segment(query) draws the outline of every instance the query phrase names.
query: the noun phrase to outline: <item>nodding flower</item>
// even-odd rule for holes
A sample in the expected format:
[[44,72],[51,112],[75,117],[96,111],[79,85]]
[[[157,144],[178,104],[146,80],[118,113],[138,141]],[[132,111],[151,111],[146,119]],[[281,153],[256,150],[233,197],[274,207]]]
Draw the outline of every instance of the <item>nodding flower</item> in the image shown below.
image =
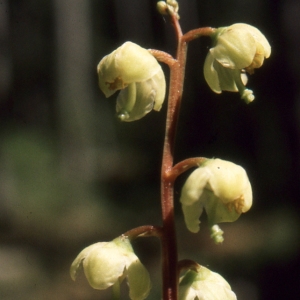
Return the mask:
[[199,220],[204,208],[207,214],[210,226],[224,222],[232,222],[238,219],[241,214],[246,212],[252,207],[252,188],[245,170],[242,167],[231,162],[219,159],[210,159],[205,162],[195,170],[191,174],[186,181],[182,189],[180,201],[182,206],[185,222],[189,230],[195,233],[200,230]]
[[100,89],[102,90],[106,97],[109,97],[117,91],[121,90],[117,98],[117,103],[116,107],[117,115],[121,121],[129,122],[137,120],[143,117],[153,109],[157,111],[161,109],[165,96],[166,86],[165,77],[161,67],[155,58],[151,55],[149,51],[131,42],[126,42],[110,54],[103,58],[98,65],[97,69]]
[[73,262],[70,269],[70,274],[72,279],[75,280],[82,265],[86,277],[90,285],[95,289],[102,290],[121,283],[126,276],[128,282],[130,299],[137,300],[143,300],[148,296],[151,286],[151,284],[148,272],[133,251],[130,241],[125,236],[121,236],[110,242],[100,242],[92,245],[82,250]]
[[269,43],[263,34],[256,28],[250,25],[241,23],[237,23],[227,27],[218,28],[212,37],[213,41],[213,46],[209,51],[204,64],[204,76],[209,86],[214,92],[219,93],[226,91],[239,92],[242,98],[248,103],[254,100],[253,92],[245,87],[247,80],[246,72],[253,74],[255,69],[261,67],[264,61],[264,59],[269,57],[271,53],[271,48]]

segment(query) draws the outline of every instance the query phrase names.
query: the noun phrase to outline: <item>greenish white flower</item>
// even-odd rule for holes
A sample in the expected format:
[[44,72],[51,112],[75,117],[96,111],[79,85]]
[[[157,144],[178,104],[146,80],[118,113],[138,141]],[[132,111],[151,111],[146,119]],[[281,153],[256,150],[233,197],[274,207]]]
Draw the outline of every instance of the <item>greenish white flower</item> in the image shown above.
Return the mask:
[[235,294],[226,280],[220,275],[200,265],[197,272],[192,270],[188,271],[185,275],[180,278],[179,293],[179,300],[235,300],[237,299]]
[[153,109],[159,111],[164,101],[166,86],[164,74],[161,67],[155,58],[145,49],[131,42],[126,42],[110,54],[103,58],[98,65],[97,69],[100,89],[102,90],[106,97],[109,97],[117,91],[121,90],[118,96],[116,108],[117,114],[120,120],[129,122],[140,119]]
[[255,68],[259,68],[263,63],[265,58],[269,57],[271,53],[271,48],[269,43],[263,34],[256,28],[250,25],[241,23],[238,23],[231,26],[218,28],[212,37],[214,42],[214,47],[211,48],[206,58],[204,65],[204,75],[207,82],[211,89],[217,93],[221,93],[222,90],[235,92],[239,91],[241,98],[248,102],[250,102],[254,100],[253,92],[245,87],[247,79],[245,71],[252,75]]
[[130,299],[137,300],[143,300],[148,296],[151,286],[151,284],[148,272],[135,254],[127,237],[121,236],[110,242],[100,242],[92,245],[82,250],[73,262],[70,269],[70,274],[72,279],[75,280],[82,265],[86,277],[90,285],[95,289],[103,290],[116,284],[121,283],[124,278],[127,277],[130,293]]
[[[252,207],[252,188],[245,170],[242,167],[231,162],[219,159],[209,159],[195,170],[191,174],[186,181],[182,189],[180,201],[182,204],[185,222],[189,230],[195,233],[199,231],[200,227],[200,223],[199,218],[205,208],[210,226],[223,222],[232,222],[238,219],[241,214],[246,212]],[[216,229],[212,234],[217,233]]]

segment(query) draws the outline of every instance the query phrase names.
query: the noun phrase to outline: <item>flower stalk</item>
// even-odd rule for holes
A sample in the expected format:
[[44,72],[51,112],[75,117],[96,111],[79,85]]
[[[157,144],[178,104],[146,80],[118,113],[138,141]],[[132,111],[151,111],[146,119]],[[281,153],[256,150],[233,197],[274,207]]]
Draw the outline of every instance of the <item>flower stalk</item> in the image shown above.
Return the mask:
[[[177,176],[168,176],[172,171],[174,160],[174,153],[175,137],[183,90],[185,72],[187,48],[188,46],[187,42],[204,35],[209,36],[214,33],[214,29],[209,27],[198,30],[196,34],[191,34],[183,35],[179,22],[178,15],[174,13],[170,12],[171,23],[174,27],[177,40],[177,45],[176,62],[169,64],[170,68],[170,79],[167,114],[165,135],[163,153],[161,175],[161,203],[163,223],[162,252],[163,250],[163,300],[178,300],[178,283],[179,277],[177,265],[178,261],[177,247],[174,214],[174,181]],[[162,55],[159,59],[162,60]]]

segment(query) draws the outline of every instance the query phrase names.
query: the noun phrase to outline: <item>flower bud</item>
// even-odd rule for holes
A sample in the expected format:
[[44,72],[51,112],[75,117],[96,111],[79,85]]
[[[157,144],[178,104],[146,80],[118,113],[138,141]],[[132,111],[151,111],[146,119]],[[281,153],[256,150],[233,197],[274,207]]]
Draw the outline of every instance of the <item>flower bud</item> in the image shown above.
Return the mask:
[[113,285],[127,277],[130,293],[130,299],[137,300],[143,300],[148,296],[151,286],[150,280],[148,272],[134,253],[131,245],[129,241],[126,237],[121,236],[110,242],[100,242],[92,245],[82,250],[73,262],[70,269],[70,274],[72,279],[75,280],[82,265],[83,267],[85,275],[90,285],[95,289],[105,289]]
[[159,111],[164,101],[166,86],[164,74],[161,67],[153,56],[145,49],[131,42],[126,42],[120,47],[102,59],[97,68],[100,88],[108,98],[118,90],[122,90],[118,96],[116,110],[119,118],[123,121],[133,121],[143,117],[153,109]]
[[218,299],[227,300],[235,300],[237,299],[235,294],[226,280],[220,275],[200,265],[196,273],[194,270],[188,271],[185,275],[180,278],[179,293],[179,300],[214,300]]
[[217,93],[221,93],[222,90],[235,92],[239,91],[241,96],[246,102],[250,102],[254,100],[254,96],[251,90],[245,88],[246,81],[241,77],[245,77],[244,70],[253,75],[255,68],[259,68],[263,64],[264,58],[268,58],[271,53],[271,48],[265,36],[256,28],[247,24],[238,23],[228,27],[222,27],[217,30],[213,36],[215,46],[210,49],[204,64],[204,75],[207,82],[211,89]]
[[199,231],[200,217],[204,208],[206,211],[210,225],[212,226],[217,223],[226,222],[233,222],[243,213],[248,211],[252,205],[252,191],[250,183],[245,170],[241,167],[231,162],[218,159],[207,160],[189,176],[184,185],[182,191],[180,201],[181,202],[185,220],[187,227],[190,231],[195,233]]

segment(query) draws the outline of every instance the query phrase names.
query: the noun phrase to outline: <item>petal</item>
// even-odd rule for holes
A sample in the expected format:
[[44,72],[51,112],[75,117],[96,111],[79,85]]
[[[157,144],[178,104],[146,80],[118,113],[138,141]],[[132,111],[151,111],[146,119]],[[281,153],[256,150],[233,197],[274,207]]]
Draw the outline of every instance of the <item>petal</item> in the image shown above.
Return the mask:
[[207,83],[212,90],[213,91],[216,93],[220,93],[222,92],[222,88],[221,90],[219,79],[217,71],[214,67],[214,58],[210,52],[209,52],[206,57],[204,65],[204,76]]
[[140,83],[132,83],[125,89],[120,92],[117,99],[116,110],[119,118],[123,121],[129,122],[137,120],[143,117],[153,109],[156,92],[151,85],[151,78],[150,80]]
[[197,273],[193,271],[189,271],[185,273],[185,275],[180,278],[179,291],[179,300],[195,300],[197,296],[197,294],[194,288],[192,288],[192,286],[197,276]]
[[182,204],[182,208],[186,225],[189,230],[194,233],[198,232],[200,228],[199,226],[200,222],[199,219],[202,213],[203,209],[203,200],[201,196],[205,190],[205,185],[206,187],[210,175],[207,171],[205,167],[200,167],[193,171],[186,181],[182,189],[180,201]]
[[242,167],[231,162],[219,159],[214,159],[206,162],[205,165],[207,167],[207,171],[210,172],[209,184],[213,193],[225,203],[227,203],[233,200],[238,198],[242,195],[244,195],[246,190],[249,185],[249,180],[245,170]]
[[[203,299],[212,300],[236,300],[236,296],[232,291],[230,286],[226,280],[220,275],[217,273],[213,272],[206,268],[202,266],[201,267],[197,277],[198,281],[198,284],[200,284],[200,288],[197,289],[198,293],[199,300]],[[201,295],[205,295],[205,297],[200,299],[199,294],[200,291]]]
[[[185,205],[191,205],[199,201],[200,198],[208,181],[210,176],[210,172],[205,168],[207,167],[200,167],[198,168],[192,172],[186,181],[182,189],[181,195],[180,202]],[[206,166],[206,163],[202,164]]]
[[253,199],[252,192],[252,188],[250,182],[248,182],[246,189],[245,187],[244,196],[244,205],[242,209],[243,214],[244,213],[246,212],[251,208],[252,204],[252,197]]
[[161,69],[161,72],[159,72],[153,77],[143,82],[137,83],[131,83],[128,87],[121,91],[117,99],[116,112],[117,110],[118,115],[122,121],[131,122],[142,118],[153,109],[158,111],[161,107],[164,100],[165,94],[165,88],[166,88],[164,75]]
[[199,201],[198,201],[193,204],[189,205],[186,205],[182,204],[182,208],[186,225],[189,231],[196,233],[200,230],[200,223],[199,219],[203,211],[203,204]]
[[111,286],[123,275],[126,264],[126,258],[122,252],[116,244],[111,242],[100,248],[92,250],[83,262],[84,271],[88,281],[91,286],[95,289],[105,289]]
[[89,255],[89,253],[95,249],[100,249],[106,245],[108,243],[106,242],[100,242],[102,243],[97,243],[89,246],[82,250],[79,254],[75,259],[72,264],[70,268],[70,274],[71,278],[75,281],[79,271],[81,270],[83,260]]
[[230,25],[225,32],[218,37],[217,44],[214,48],[211,49],[211,53],[216,60],[226,68],[238,69],[242,69],[248,66],[252,63],[254,56],[256,52],[256,43],[254,38],[250,32],[246,29],[242,30],[238,28],[237,29]]
[[164,73],[162,69],[161,69],[151,78],[152,84],[151,82],[152,87],[156,92],[154,101],[154,105],[153,109],[157,111],[160,111],[161,108],[165,98],[166,87],[166,83]]
[[271,47],[268,41],[264,35],[263,36],[262,32],[255,27],[248,24],[241,23],[237,23],[231,26],[232,27],[237,29],[240,28],[247,28],[247,30],[251,33],[254,38],[256,42],[261,44],[264,50],[264,54],[265,58],[268,58],[270,56],[271,52]]
[[240,213],[237,213],[235,208],[228,205],[222,202],[222,200],[217,197],[210,191],[206,191],[206,202],[204,205],[204,207],[208,217],[208,221],[210,225],[211,226],[218,223],[227,222],[233,222],[237,220],[240,216]]
[[[238,90],[236,83],[236,76],[239,77],[241,73],[240,70],[235,69],[231,69],[223,67],[219,62],[215,60],[214,63],[214,67],[217,72],[219,80],[221,90],[233,92],[237,92]],[[243,79],[240,79],[241,83],[242,82],[241,80]]]
[[116,91],[124,88],[129,84],[135,82],[142,82],[152,77],[159,72],[161,68],[156,59],[145,49],[131,42],[126,42],[120,47],[102,59],[97,67],[99,86],[106,96],[107,98]]
[[132,42],[126,42],[119,48],[116,54],[115,62],[115,66],[117,70],[121,73],[124,81],[129,83],[132,82],[137,82],[144,81],[154,76],[161,68],[156,59],[149,52],[149,51]]
[[[236,300],[236,295],[232,291],[230,286],[224,278],[217,273],[213,272],[206,268],[201,266],[201,267],[197,274],[195,271],[190,270],[181,278],[181,282],[179,288],[179,294],[182,295],[181,289],[184,288],[185,290],[189,289],[190,291],[185,293],[188,297],[180,297],[180,300],[190,300],[194,299],[201,300]],[[189,295],[193,295],[195,294],[194,298],[189,297]],[[181,286],[184,281],[185,285]],[[188,281],[189,277],[192,280]]]
[[151,287],[151,283],[148,271],[147,270],[135,255],[134,256],[134,261],[130,263],[127,270],[127,274],[129,287],[129,291],[130,299],[135,300],[141,300],[145,299],[148,295],[150,291]]

